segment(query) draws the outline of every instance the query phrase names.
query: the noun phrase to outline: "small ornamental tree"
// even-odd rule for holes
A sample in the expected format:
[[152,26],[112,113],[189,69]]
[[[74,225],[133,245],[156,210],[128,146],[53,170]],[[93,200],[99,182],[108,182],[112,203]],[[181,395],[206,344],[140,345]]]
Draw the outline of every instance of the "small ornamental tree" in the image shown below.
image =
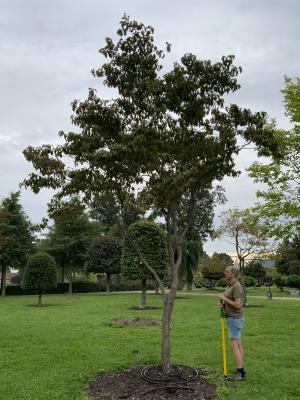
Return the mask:
[[214,257],[210,257],[212,258],[208,258],[202,269],[203,278],[209,280],[210,284],[210,288],[214,288],[215,282],[224,277],[225,267],[220,260]]
[[[154,222],[149,220],[142,220],[133,224],[127,229],[132,241],[133,239],[138,246],[143,255],[153,267],[160,279],[163,279],[166,275],[167,265],[166,237],[162,228]],[[142,286],[141,302],[139,308],[144,309],[146,306],[146,287],[147,279],[153,279],[153,275],[142,263],[128,238],[125,238],[121,264],[121,274],[131,280],[141,280]]]
[[114,238],[107,236],[99,236],[89,248],[88,253],[88,258],[86,270],[90,273],[105,273],[107,277],[106,294],[109,295],[110,293],[110,279],[112,274],[116,274],[120,273],[120,264],[122,249],[120,245]]
[[55,260],[50,254],[39,252],[30,257],[27,263],[24,275],[22,286],[26,289],[37,291],[38,295],[38,306],[42,306],[42,295],[45,291],[49,289],[57,286],[57,270]]
[[[120,22],[116,41],[108,37],[105,45],[100,51],[107,61],[92,73],[101,79],[102,84],[113,90],[114,98],[105,99],[98,96],[99,91],[90,88],[86,101],[75,100],[72,104],[73,112],[72,120],[77,132],[60,132],[63,144],[55,146],[46,144],[36,148],[29,146],[24,152],[26,159],[33,164],[35,171],[22,183],[37,193],[44,187],[58,189],[50,206],[50,212],[57,208],[66,196],[81,193],[85,202],[89,205],[97,196],[112,192],[117,198],[124,216],[126,200],[131,196],[134,203],[145,206],[147,210],[155,209],[166,224],[170,290],[166,290],[163,282],[132,239],[131,242],[142,264],[152,272],[163,294],[163,312],[161,357],[163,373],[167,375],[171,370],[170,345],[170,324],[178,282],[178,272],[182,259],[182,244],[188,230],[193,224],[198,202],[204,190],[211,190],[215,181],[220,181],[226,176],[238,176],[235,166],[235,158],[245,143],[254,143],[260,154],[267,155],[277,151],[277,145],[273,141],[273,131],[266,125],[266,114],[262,112],[253,113],[234,104],[225,105],[225,98],[240,88],[237,78],[242,69],[234,65],[234,55],[225,56],[217,63],[200,59],[192,54],[185,54],[163,75],[161,62],[166,54],[155,45],[153,28],[132,20],[125,15]],[[171,51],[168,43],[165,50]]]

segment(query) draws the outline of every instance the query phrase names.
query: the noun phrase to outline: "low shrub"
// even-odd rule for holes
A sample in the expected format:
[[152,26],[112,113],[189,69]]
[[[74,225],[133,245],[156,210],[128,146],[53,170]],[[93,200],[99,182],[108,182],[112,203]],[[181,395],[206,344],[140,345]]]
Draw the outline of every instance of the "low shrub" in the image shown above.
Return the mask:
[[[102,292],[106,292],[106,285],[101,283],[89,281],[74,281],[73,284],[73,292],[76,293]],[[132,282],[127,282],[117,285],[111,284],[111,291],[137,291],[141,290],[141,281],[134,281]],[[37,294],[37,291],[22,288],[21,285],[8,285],[6,288],[6,295],[33,295]],[[68,292],[68,283],[66,282],[64,283],[58,283],[56,288],[49,289],[44,293],[49,294],[63,294]],[[147,285],[147,290],[154,290],[154,283],[150,281]]]
[[244,276],[243,278],[245,286],[248,287],[255,286],[256,284],[256,279],[254,277],[250,276]]
[[287,283],[285,279],[282,276],[278,276],[273,279],[274,284],[282,291],[285,286],[287,286]]
[[216,286],[222,287],[226,287],[228,286],[228,282],[226,278],[222,278],[218,280],[216,284]]
[[286,285],[291,288],[293,288],[300,289],[300,276],[295,274],[288,276],[286,281]]

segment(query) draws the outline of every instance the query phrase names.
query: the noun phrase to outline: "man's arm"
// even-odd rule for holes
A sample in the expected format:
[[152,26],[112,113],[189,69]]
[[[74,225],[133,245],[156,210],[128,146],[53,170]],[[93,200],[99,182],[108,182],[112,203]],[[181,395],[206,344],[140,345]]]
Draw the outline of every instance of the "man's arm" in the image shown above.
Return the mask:
[[237,309],[241,308],[241,298],[234,298],[234,300],[231,300],[226,297],[222,292],[220,295],[219,293],[219,298],[228,304],[232,307]]

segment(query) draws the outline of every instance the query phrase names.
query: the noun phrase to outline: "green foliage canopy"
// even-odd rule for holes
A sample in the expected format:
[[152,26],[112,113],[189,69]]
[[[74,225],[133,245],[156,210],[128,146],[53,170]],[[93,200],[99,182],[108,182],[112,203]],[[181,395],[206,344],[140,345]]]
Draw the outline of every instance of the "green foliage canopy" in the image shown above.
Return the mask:
[[87,272],[100,273],[105,273],[110,275],[119,273],[121,268],[120,263],[122,251],[121,247],[114,238],[107,236],[98,236],[89,248],[88,253],[88,259],[86,268]]
[[[50,205],[50,212],[54,211],[65,196],[83,192],[85,202],[90,203],[98,194],[112,193],[116,195],[122,207],[129,196],[133,197],[135,202],[142,203],[146,209],[156,209],[166,222],[170,275],[172,279],[170,292],[166,292],[162,282],[156,274],[156,279],[163,293],[165,310],[163,328],[163,373],[170,372],[169,348],[169,324],[178,283],[178,271],[182,257],[181,246],[188,228],[192,225],[197,203],[203,189],[211,190],[213,183],[217,180],[221,181],[224,176],[236,176],[234,158],[241,148],[238,140],[242,137],[245,141],[254,143],[262,155],[277,151],[277,146],[274,142],[272,129],[266,127],[266,113],[253,113],[248,109],[243,109],[234,104],[226,106],[225,96],[239,89],[237,77],[242,70],[234,65],[234,55],[223,56],[219,62],[213,63],[209,60],[199,60],[194,54],[184,54],[168,73],[162,74],[162,61],[165,54],[154,43],[154,28],[132,20],[125,15],[121,20],[117,41],[106,37],[106,44],[99,52],[108,60],[99,68],[93,71],[94,75],[103,79],[103,83],[118,95],[108,100],[98,97],[96,89],[90,89],[86,101],[75,100],[72,105],[73,112],[72,121],[80,132],[59,133],[64,143],[58,146],[45,145],[35,148],[29,146],[24,152],[26,159],[33,164],[35,171],[22,183],[37,193],[42,187],[59,189]],[[188,206],[185,224],[179,223],[185,202]],[[74,162],[73,168],[65,165],[65,156]],[[150,270],[149,263],[143,260],[144,265]],[[136,196],[136,186],[140,190]]]
[[267,234],[279,239],[288,239],[299,234],[300,230],[300,133],[300,82],[299,78],[294,80],[286,77],[285,82],[287,86],[283,90],[286,112],[294,126],[290,131],[276,129],[275,123],[273,123],[275,132],[274,137],[280,153],[280,157],[273,157],[271,162],[265,163],[254,162],[249,169],[249,176],[253,178],[255,182],[264,184],[266,189],[257,191],[257,196],[260,200],[253,209],[253,212],[259,215],[263,220]]
[[243,274],[249,276],[256,278],[262,278],[266,276],[266,269],[264,268],[262,263],[257,260],[253,260],[246,265],[243,270]]
[[[160,278],[164,278],[166,275],[168,261],[167,259],[166,240],[166,236],[163,230],[159,225],[152,221],[146,220],[141,220],[129,226],[128,233],[132,240],[136,242],[145,258],[147,259],[149,263],[157,273]],[[148,269],[143,266],[138,257],[129,239],[125,238],[124,246],[121,263],[122,269],[122,274],[128,278],[134,280],[153,279],[153,276]]]
[[26,289],[36,290],[39,294],[53,287],[57,287],[57,270],[55,260],[50,254],[40,252],[33,255],[29,258],[26,267],[23,280],[22,286]]
[[[54,221],[54,225],[49,228],[49,232],[47,236],[47,241],[45,247],[50,254],[56,259],[57,264],[72,272],[84,270],[84,264],[87,258],[87,252],[89,247],[96,235],[98,227],[98,225],[90,221],[80,205],[80,202],[78,198],[72,198],[65,206],[70,212],[66,213],[64,207],[58,210],[60,211],[59,216],[56,215]],[[73,213],[74,208],[76,208],[78,212]]]
[[279,248],[277,254],[277,258],[275,266],[278,272],[283,274],[288,275],[296,274],[300,276],[300,237],[298,236],[289,242],[283,243]]
[[0,264],[17,269],[25,266],[29,253],[33,248],[33,244],[34,238],[32,232],[33,227],[28,218],[25,214],[20,203],[20,192],[10,193],[10,195],[3,199],[0,205]]
[[216,231],[216,236],[225,238],[230,243],[235,246],[235,248],[238,258],[241,272],[244,269],[245,261],[250,255],[261,255],[265,254],[269,251],[270,245],[263,226],[260,223],[259,217],[253,214],[251,209],[247,209],[241,210],[237,208],[233,208],[222,213],[220,226]]
[[209,280],[214,281],[218,280],[224,277],[225,268],[226,268],[219,260],[215,258],[209,257],[204,265],[202,269],[202,273],[204,278]]

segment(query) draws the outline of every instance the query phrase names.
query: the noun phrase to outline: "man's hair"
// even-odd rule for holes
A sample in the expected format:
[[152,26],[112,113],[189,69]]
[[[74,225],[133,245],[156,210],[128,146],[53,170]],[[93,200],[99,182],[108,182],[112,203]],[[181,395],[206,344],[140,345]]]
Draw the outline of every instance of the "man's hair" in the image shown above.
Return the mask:
[[236,267],[234,265],[230,265],[226,267],[226,270],[228,270],[235,273],[234,274],[236,277],[237,275],[238,271]]

